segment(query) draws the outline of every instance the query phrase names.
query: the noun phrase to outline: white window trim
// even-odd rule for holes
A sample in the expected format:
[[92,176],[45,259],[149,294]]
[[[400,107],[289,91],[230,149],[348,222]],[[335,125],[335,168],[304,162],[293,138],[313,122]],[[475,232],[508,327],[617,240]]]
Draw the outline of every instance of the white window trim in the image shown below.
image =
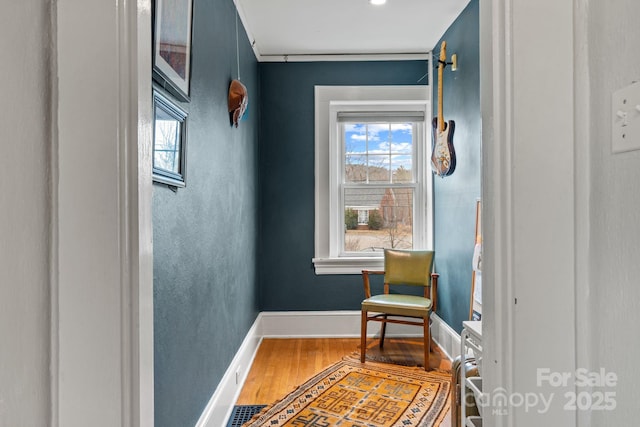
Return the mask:
[[[335,242],[332,247],[331,230],[339,229],[334,225],[339,220],[335,218],[337,210],[331,196],[331,183],[337,183],[337,162],[329,160],[337,153],[331,152],[330,129],[338,129],[330,123],[334,120],[338,110],[355,109],[364,103],[368,105],[376,103],[383,105],[387,111],[394,109],[406,111],[408,105],[413,104],[415,109],[424,109],[426,118],[431,117],[431,91],[428,85],[416,85],[412,86],[315,86],[315,256],[313,260],[316,274],[360,274],[363,269],[383,269],[383,261],[382,254],[376,257],[366,256],[358,256],[340,257]],[[421,202],[418,197],[416,203],[425,204],[425,216],[422,228],[424,249],[433,248],[433,224],[432,177],[426,159],[422,168],[425,194]],[[430,133],[426,131],[428,119],[425,123],[425,143],[421,155],[425,160],[430,147]]]

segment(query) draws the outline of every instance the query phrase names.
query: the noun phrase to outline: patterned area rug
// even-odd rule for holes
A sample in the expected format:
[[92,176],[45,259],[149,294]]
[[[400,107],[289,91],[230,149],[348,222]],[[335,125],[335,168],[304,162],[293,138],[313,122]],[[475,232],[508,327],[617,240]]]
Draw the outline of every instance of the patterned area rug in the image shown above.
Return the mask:
[[449,409],[450,373],[435,371],[426,372],[421,368],[401,366],[383,363],[369,362],[363,364],[356,358],[349,356],[327,368],[307,381],[279,402],[269,406],[251,420],[245,427],[272,427],[276,426],[317,427],[341,426],[346,427],[439,426]]

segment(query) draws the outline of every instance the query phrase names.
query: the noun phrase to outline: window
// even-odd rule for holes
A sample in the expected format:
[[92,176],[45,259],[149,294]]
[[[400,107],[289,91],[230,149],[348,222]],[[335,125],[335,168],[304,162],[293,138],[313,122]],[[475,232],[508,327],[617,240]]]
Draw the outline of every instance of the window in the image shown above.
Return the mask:
[[316,186],[315,257],[313,261],[317,274],[359,274],[363,268],[382,269],[383,248],[420,249],[431,249],[431,174],[427,167],[427,136],[425,118],[429,116],[428,86],[385,86],[381,87],[316,87]]
[[[340,176],[337,183],[338,189],[332,197],[339,197],[340,211],[345,213],[345,226],[339,246],[341,256],[370,255],[388,248],[413,249],[414,231],[414,200],[422,191],[417,191],[422,181],[417,178],[416,150],[423,145],[424,112],[395,112],[381,111],[352,113],[338,110],[337,115],[338,127],[336,143],[340,152]],[[357,223],[348,220],[352,211],[357,211]],[[367,106],[367,108],[379,107],[384,109],[384,105]]]
[[[360,226],[368,226],[369,218],[369,209],[365,208],[361,209],[358,209],[358,220],[357,225]],[[345,208],[346,210],[350,209],[348,204],[347,203]],[[346,220],[345,218],[345,222],[346,224]]]
[[186,139],[186,125],[187,113],[155,89],[153,93],[154,109],[154,120],[153,169],[153,180],[159,182],[178,187],[185,187],[186,159],[185,155]]

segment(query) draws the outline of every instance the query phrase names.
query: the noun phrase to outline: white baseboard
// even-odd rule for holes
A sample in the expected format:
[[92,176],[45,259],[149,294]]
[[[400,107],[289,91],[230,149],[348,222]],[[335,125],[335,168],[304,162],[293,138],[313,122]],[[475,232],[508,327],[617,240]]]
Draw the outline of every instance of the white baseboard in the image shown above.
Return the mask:
[[356,337],[360,335],[360,311],[292,311],[290,312],[262,312],[260,315],[262,319],[261,325],[264,338],[313,338],[336,337]]
[[[252,326],[197,423],[195,427],[216,427],[225,426],[244,383],[262,338],[293,338],[360,337],[360,311],[305,311],[303,312],[261,312]],[[460,336],[436,314],[432,314],[431,334],[434,340],[448,358],[453,360],[460,352]],[[421,328],[408,325],[389,324],[387,328],[387,336],[421,336]],[[371,327],[368,336],[375,336],[378,332],[378,327]]]
[[[360,311],[322,311],[320,312],[265,312],[261,313],[262,320],[261,325],[264,338],[331,337],[360,337]],[[460,355],[460,335],[447,324],[436,314],[432,314],[431,332],[434,340],[450,360]],[[388,324],[387,329],[388,336],[405,336],[410,337],[421,336],[422,332],[421,328],[408,325]],[[378,332],[378,327],[370,324],[367,336],[374,337]]]
[[460,354],[461,340],[461,336],[435,313],[431,315],[432,322],[431,325],[431,332],[434,339],[444,354],[451,360],[452,360]]
[[216,389],[196,424],[196,427],[218,427],[225,426],[245,381],[253,361],[262,338],[260,331],[261,316],[259,315],[250,329]]

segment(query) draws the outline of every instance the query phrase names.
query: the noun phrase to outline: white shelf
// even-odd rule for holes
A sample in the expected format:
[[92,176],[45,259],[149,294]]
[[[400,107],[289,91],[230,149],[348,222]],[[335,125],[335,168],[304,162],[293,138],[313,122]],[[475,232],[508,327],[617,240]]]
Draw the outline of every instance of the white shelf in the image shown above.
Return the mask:
[[482,377],[470,377],[466,379],[466,383],[468,387],[472,390],[480,416],[482,416],[482,412],[483,408],[481,400],[482,396]]
[[463,324],[463,328],[467,329],[470,333],[476,337],[481,341],[482,335],[482,321],[464,321]]

